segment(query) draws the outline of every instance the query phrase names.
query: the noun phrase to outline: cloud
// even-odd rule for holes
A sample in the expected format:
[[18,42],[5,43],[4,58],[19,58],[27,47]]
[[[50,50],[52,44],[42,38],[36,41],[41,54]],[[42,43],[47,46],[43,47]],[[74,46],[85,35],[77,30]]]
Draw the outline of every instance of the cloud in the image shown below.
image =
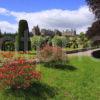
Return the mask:
[[18,28],[17,29],[17,24],[12,24],[6,21],[0,21],[0,28],[2,31],[3,32],[16,32]]
[[[91,25],[94,20],[94,15],[90,12],[88,7],[87,6],[83,6],[76,10],[71,10],[73,11],[69,10],[55,9],[48,10],[37,12],[31,12],[29,13],[25,12],[21,12],[9,11],[7,9],[7,13],[9,12],[9,15],[15,17],[16,22],[17,22],[21,19],[26,19],[28,21],[30,29],[31,30],[33,26],[37,25],[38,24],[41,28],[56,29],[64,30],[68,28],[76,29],[78,32],[78,33],[82,31],[84,31],[85,32],[90,25]],[[6,10],[2,11],[5,12],[6,12]]]
[[0,14],[7,15],[8,15],[9,11],[8,10],[4,8],[0,8]]

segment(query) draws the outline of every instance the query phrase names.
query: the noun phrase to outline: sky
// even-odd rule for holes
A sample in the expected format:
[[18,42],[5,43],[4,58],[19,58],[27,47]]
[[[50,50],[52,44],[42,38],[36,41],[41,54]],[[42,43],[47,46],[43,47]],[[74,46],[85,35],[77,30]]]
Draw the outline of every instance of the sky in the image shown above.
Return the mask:
[[32,30],[33,26],[39,25],[41,27],[39,28],[53,29],[51,30],[57,29],[61,30],[72,29],[76,29],[77,33],[84,32],[86,32],[88,28],[88,26],[89,28],[95,19],[94,16],[90,11],[87,5],[86,4],[85,0],[0,0],[0,28],[2,32],[16,32],[18,29],[18,24],[19,20],[24,19],[28,21],[30,31]]

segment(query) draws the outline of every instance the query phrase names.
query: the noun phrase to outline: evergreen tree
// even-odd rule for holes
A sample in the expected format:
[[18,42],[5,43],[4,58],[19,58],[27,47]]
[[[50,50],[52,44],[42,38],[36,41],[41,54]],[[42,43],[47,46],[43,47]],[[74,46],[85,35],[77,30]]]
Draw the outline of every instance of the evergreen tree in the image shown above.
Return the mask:
[[[25,44],[27,44],[27,50],[31,50],[31,43],[29,37],[29,31],[28,24],[26,20],[20,20],[19,23],[18,33],[16,39],[16,49],[19,51],[26,51],[25,46]],[[26,39],[26,41],[24,40],[25,36],[27,36]],[[28,42],[27,40],[28,38]],[[26,42],[27,43],[25,43],[25,42]]]
[[0,28],[0,39],[2,37],[2,33]]

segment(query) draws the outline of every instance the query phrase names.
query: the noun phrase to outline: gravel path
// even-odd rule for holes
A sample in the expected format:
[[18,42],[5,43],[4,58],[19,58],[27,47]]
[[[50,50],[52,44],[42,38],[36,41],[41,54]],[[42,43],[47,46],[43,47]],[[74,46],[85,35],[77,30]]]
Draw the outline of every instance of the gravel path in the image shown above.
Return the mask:
[[90,50],[82,52],[75,53],[71,54],[68,54],[68,56],[91,56],[91,53],[97,50],[100,50],[100,48],[92,50]]

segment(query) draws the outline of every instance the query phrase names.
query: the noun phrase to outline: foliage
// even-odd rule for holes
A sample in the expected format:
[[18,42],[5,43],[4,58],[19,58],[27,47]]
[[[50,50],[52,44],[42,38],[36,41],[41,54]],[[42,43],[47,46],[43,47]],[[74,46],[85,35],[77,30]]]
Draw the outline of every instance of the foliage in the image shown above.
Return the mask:
[[100,0],[86,0],[87,3],[92,10],[93,12],[96,16],[96,18],[100,19]]
[[16,33],[5,33],[1,35],[3,36],[1,37],[7,38],[11,38],[15,39],[16,35],[18,34]]
[[[43,77],[41,78],[41,82],[37,82],[35,83],[26,90],[21,89],[17,91],[12,91],[11,89],[7,89],[4,91],[0,91],[0,99],[3,100],[26,100],[60,100],[58,99],[65,100],[99,100],[100,98],[100,93],[99,95],[100,87],[99,89],[100,85],[100,63],[99,59],[94,59],[93,57],[75,56],[71,56],[70,58],[69,56],[70,64],[67,65],[63,67],[61,66],[59,66],[59,69],[51,68],[50,69],[47,64],[47,67],[42,64],[38,64],[36,68],[37,69],[41,70]],[[55,90],[57,91],[54,91]]]
[[85,33],[81,32],[79,36],[79,43],[83,49],[84,48],[91,47],[91,42],[87,37]]
[[50,37],[52,36],[48,37],[47,41],[48,39],[47,44],[51,46],[52,46],[52,37]]
[[87,35],[90,39],[91,38],[97,35],[98,36],[100,36],[100,20],[96,21],[95,21],[89,29],[88,28]]
[[[90,38],[92,38],[96,36],[96,35],[99,36],[100,36],[99,31],[100,33],[100,0],[86,0],[87,3],[92,10],[95,15],[97,19],[88,30],[87,32],[87,36]],[[98,40],[93,40],[93,46],[99,46],[100,44],[100,39]]]
[[32,83],[37,80],[40,80],[41,75],[40,72],[39,72],[35,70],[36,64],[36,62],[31,60],[19,59],[17,59],[11,62],[7,62],[7,63],[3,65],[4,66],[0,68],[0,87],[5,89],[8,88],[18,89],[22,88],[25,89],[30,86],[31,86]]
[[10,41],[5,41],[2,45],[2,50],[7,51],[14,51],[15,50],[15,46],[14,42]]
[[53,46],[66,47],[67,43],[67,38],[63,36],[55,36],[52,40],[52,42]]
[[92,25],[88,30],[86,36],[87,34],[87,37],[93,41],[92,45],[95,46],[100,46],[100,20],[97,21],[92,24]]
[[41,36],[33,36],[31,39],[32,49],[36,49],[34,50],[42,48],[45,43],[46,43],[46,38]]
[[78,48],[78,38],[77,37],[73,37],[73,39],[72,37],[70,43],[71,41],[71,47],[75,49],[76,48]]
[[[22,41],[22,39],[24,36],[24,34],[27,34],[28,38],[29,39],[29,32],[28,24],[26,20],[20,20],[19,23],[18,36],[17,34],[16,41],[16,47],[18,51],[24,51],[24,41]],[[29,40],[28,41],[28,50],[31,50],[31,44],[30,40]],[[27,41],[26,40],[26,42],[27,42]]]
[[58,31],[60,30],[55,30],[55,35],[62,36],[62,32]]
[[0,39],[2,37],[2,33],[0,28]]
[[71,41],[70,36],[66,36],[67,42],[66,48],[70,48],[71,46]]
[[40,29],[38,25],[35,27],[34,28],[35,35],[41,35]]
[[40,61],[41,62],[45,62],[51,64],[49,63],[54,63],[59,64],[64,63],[66,60],[67,56],[65,56],[64,51],[63,52],[62,48],[58,47],[55,47],[47,45],[42,49],[40,51],[38,57]]

